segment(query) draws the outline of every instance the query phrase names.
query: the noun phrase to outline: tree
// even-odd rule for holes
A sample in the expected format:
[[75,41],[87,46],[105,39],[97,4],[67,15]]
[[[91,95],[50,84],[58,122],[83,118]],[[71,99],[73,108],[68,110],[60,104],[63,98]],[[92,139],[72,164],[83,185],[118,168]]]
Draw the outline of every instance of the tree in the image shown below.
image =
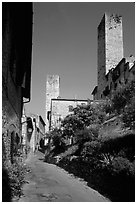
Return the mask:
[[63,129],[63,135],[67,137],[68,138],[72,137],[70,136],[74,136],[74,135],[77,130],[80,130],[84,128],[84,123],[80,120],[79,119],[75,114],[71,114],[71,115],[66,116],[64,120],[62,122],[61,126]]
[[129,105],[132,101],[132,99],[135,95],[135,82],[133,81],[123,87],[121,87],[115,92],[113,97],[112,100],[112,106],[114,110],[117,110],[115,111],[119,114],[123,112],[126,105]]

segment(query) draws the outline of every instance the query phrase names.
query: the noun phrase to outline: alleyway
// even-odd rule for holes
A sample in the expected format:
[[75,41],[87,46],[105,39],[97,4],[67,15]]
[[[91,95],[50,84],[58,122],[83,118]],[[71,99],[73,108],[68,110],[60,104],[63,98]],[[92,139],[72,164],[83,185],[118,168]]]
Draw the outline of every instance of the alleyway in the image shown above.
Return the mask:
[[42,153],[38,152],[37,154],[33,155],[34,154],[29,155],[28,159],[26,160],[26,164],[31,168],[31,172],[27,173],[26,178],[26,180],[29,182],[23,186],[23,193],[24,195],[20,198],[19,202],[104,202],[109,201],[97,192],[87,186],[84,182],[79,180],[80,179],[75,178],[62,169],[52,164],[50,164],[43,162],[44,155]]

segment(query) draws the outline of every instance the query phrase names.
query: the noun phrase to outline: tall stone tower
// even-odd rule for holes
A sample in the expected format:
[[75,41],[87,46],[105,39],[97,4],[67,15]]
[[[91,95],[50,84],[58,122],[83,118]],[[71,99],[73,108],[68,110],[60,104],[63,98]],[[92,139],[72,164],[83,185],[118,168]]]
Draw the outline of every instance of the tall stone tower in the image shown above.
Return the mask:
[[103,93],[102,95],[106,83],[106,79],[105,75],[107,74],[109,70],[115,67],[120,61],[123,57],[123,36],[122,21],[122,17],[116,14],[113,14],[105,13],[98,27],[98,99],[104,98],[103,97]]
[[54,99],[59,97],[60,80],[60,79],[58,75],[49,75],[47,76],[46,87],[46,115],[45,120],[46,128],[45,126],[46,132],[49,131],[49,120],[51,108],[51,99],[54,98]]

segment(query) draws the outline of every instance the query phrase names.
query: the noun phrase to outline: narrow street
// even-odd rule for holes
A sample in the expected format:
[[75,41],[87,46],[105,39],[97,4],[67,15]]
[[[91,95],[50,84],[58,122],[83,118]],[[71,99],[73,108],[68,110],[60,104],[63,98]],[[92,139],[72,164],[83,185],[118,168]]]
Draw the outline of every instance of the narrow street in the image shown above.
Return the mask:
[[26,178],[27,182],[23,187],[23,193],[24,195],[20,198],[18,202],[108,202],[109,200],[105,198],[96,191],[88,187],[84,182],[79,179],[74,177],[74,176],[67,173],[67,172],[60,168],[55,165],[46,163],[43,161],[44,157],[43,153],[37,152],[39,153],[29,155],[29,156],[26,161],[26,164],[31,168],[31,172],[26,173]]

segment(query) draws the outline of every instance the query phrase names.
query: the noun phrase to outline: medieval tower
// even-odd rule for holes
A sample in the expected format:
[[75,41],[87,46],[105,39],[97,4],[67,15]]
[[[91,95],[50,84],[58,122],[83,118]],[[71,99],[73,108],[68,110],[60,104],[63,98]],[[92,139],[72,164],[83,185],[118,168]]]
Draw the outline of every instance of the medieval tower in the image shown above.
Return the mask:
[[46,110],[46,114],[45,121],[46,127],[45,125],[46,132],[49,131],[49,119],[51,111],[51,99],[57,99],[59,96],[60,80],[58,75],[49,75],[47,76],[46,87],[46,108],[45,106]]
[[113,69],[119,62],[123,57],[123,38],[122,21],[122,17],[117,15],[118,14],[111,14],[105,13],[98,27],[98,80],[97,78],[98,84],[98,99],[102,99],[103,97],[103,93],[104,87],[106,83],[106,76],[109,70]]

